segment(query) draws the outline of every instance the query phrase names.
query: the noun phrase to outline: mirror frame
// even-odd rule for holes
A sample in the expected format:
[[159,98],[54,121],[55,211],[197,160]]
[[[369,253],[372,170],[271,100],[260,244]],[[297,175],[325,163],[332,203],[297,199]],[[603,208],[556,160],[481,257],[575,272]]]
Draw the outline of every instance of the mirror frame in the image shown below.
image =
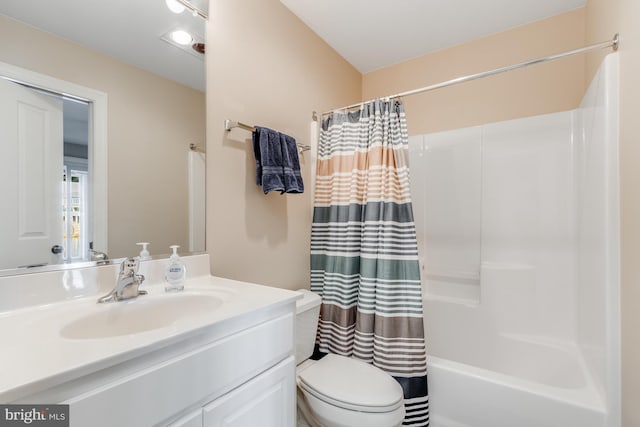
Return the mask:
[[[85,101],[90,103],[89,114],[89,175],[90,195],[89,200],[92,214],[90,220],[92,235],[92,240],[98,249],[108,247],[108,200],[107,171],[108,161],[107,138],[108,98],[106,93],[47,75],[36,72],[0,61],[0,77],[18,83],[22,83],[40,89]],[[62,270],[78,267],[85,267],[98,264],[94,262],[86,261],[77,263],[59,264],[53,264],[36,268],[16,268],[0,269],[0,277],[45,271]]]

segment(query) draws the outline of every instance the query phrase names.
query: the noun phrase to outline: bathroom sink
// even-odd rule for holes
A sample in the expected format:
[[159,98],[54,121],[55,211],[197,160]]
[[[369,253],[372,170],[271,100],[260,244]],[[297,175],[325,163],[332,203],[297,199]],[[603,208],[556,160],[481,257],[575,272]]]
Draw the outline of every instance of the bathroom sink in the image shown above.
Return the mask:
[[61,337],[69,339],[98,339],[139,333],[167,327],[181,319],[200,317],[209,313],[222,305],[224,301],[216,296],[199,294],[183,294],[179,295],[165,295],[157,297],[140,296],[134,300],[96,305],[97,312],[85,315],[66,324],[60,331]]

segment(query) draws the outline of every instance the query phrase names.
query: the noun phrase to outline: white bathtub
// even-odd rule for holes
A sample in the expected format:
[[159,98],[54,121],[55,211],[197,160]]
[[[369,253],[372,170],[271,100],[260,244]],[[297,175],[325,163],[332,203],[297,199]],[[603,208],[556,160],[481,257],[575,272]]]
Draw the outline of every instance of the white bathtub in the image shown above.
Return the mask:
[[[606,409],[599,388],[594,382],[578,348],[570,344],[551,341],[540,337],[499,333],[491,327],[491,322],[472,306],[464,307],[447,301],[425,300],[426,324],[428,363],[428,377],[431,427],[602,427],[606,425]],[[448,333],[441,333],[441,328],[428,322],[433,317],[449,321]],[[470,316],[476,317],[476,322],[468,322]]]
[[589,88],[579,109],[411,137],[409,144],[411,167],[411,189],[422,270],[431,422],[432,427],[621,427],[619,222],[618,177],[618,54],[608,55]]

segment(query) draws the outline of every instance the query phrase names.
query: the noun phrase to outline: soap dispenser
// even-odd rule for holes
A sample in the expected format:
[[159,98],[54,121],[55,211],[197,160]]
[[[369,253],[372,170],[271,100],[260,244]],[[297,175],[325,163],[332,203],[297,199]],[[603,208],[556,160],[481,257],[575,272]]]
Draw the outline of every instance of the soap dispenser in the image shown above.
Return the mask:
[[169,263],[165,272],[165,279],[167,283],[164,290],[168,292],[176,291],[180,291],[184,289],[184,282],[186,279],[186,267],[178,255],[177,250],[180,246],[176,245],[169,246],[173,251],[169,259]]
[[149,252],[147,248],[149,244],[149,242],[139,242],[135,244],[138,245],[142,246],[142,249],[139,254],[139,258],[141,261],[150,260],[151,260],[151,257]]

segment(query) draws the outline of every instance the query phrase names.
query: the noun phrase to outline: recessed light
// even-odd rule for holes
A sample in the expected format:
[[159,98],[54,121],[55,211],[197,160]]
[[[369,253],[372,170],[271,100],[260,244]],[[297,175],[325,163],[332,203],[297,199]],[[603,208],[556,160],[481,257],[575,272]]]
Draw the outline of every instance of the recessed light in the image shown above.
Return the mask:
[[[205,39],[197,33],[191,33],[191,30],[185,31],[187,29],[183,27],[179,27],[168,31],[159,37],[160,39],[166,42],[175,48],[177,48],[201,60],[204,60],[204,52],[199,52],[199,50],[204,50]],[[184,43],[191,39],[191,43],[181,44],[175,40],[175,36],[173,34],[177,32],[181,32],[187,34],[183,36],[178,35],[179,40],[182,36]]]
[[176,0],[165,0],[166,2],[167,7],[174,13],[178,14],[182,13],[185,9],[185,8],[186,7]]
[[193,38],[188,32],[181,30],[175,30],[170,33],[169,36],[171,40],[178,44],[183,45],[188,45],[192,43],[193,39]]

